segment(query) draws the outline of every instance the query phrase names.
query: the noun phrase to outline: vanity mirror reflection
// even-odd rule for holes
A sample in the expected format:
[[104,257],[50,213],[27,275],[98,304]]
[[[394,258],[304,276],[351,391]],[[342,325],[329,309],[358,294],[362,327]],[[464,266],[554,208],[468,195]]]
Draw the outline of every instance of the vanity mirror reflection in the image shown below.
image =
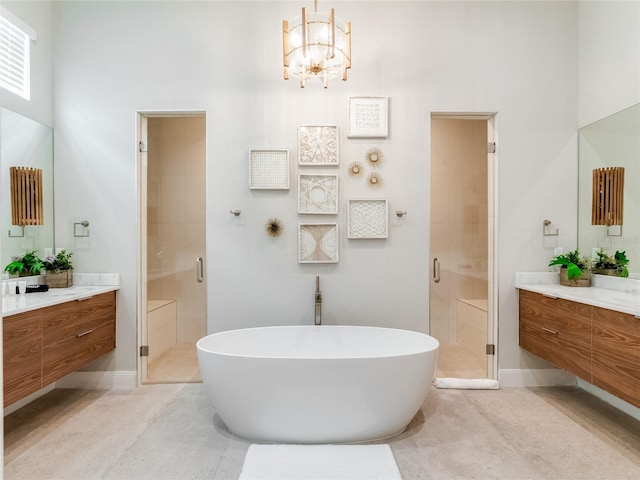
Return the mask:
[[[12,256],[22,255],[29,250],[35,250],[43,257],[45,248],[54,248],[53,163],[53,131],[51,127],[44,125],[5,108],[0,108],[0,160],[1,196],[2,236],[2,250],[0,254],[0,265],[3,269],[11,260]],[[12,225],[11,187],[10,172],[12,167],[22,167],[41,170],[42,182],[42,190],[43,224],[21,226]]]
[[[640,278],[640,243],[640,103],[579,129],[578,237],[578,249],[585,254],[593,256],[593,249],[601,249],[612,257],[616,251],[625,251],[629,262],[630,278]],[[595,184],[593,180],[593,171],[597,169],[611,169],[615,167],[624,167],[624,189],[622,195],[624,216],[622,222],[613,222],[609,225],[594,225],[592,220],[593,196]]]

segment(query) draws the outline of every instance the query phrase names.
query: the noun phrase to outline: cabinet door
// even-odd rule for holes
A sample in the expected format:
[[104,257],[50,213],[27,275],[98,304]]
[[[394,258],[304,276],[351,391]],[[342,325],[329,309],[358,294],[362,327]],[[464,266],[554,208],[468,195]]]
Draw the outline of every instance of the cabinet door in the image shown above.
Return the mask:
[[115,292],[109,292],[81,301],[73,301],[43,309],[43,380],[45,384],[51,383],[109,352],[115,349],[115,321],[116,313]]
[[558,367],[564,369],[585,380],[591,381],[591,306],[583,304],[550,297],[527,291],[519,290],[519,312],[520,318],[519,341],[521,347],[547,360]]
[[593,357],[592,364],[593,376],[592,383],[640,408],[640,319],[628,314],[594,307],[592,320],[593,336]]
[[3,367],[4,403],[5,407],[43,387],[42,380],[42,323],[41,310],[3,317]]

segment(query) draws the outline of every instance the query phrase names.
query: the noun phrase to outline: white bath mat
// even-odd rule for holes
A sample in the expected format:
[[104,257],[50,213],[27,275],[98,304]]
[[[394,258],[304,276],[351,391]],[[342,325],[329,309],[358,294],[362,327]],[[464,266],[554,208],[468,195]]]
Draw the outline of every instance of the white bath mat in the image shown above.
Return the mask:
[[239,480],[402,480],[389,445],[258,445],[254,444],[249,447]]
[[443,389],[499,389],[499,384],[497,380],[487,379],[472,379],[450,378],[436,378],[433,383],[436,388]]

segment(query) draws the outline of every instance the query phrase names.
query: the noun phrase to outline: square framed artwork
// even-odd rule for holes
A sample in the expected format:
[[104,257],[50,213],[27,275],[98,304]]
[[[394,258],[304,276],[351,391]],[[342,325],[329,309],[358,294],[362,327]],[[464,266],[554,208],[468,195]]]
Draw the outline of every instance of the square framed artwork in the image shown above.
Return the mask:
[[317,223],[313,224],[299,224],[298,243],[298,263],[338,263],[339,259],[338,250],[338,225],[335,223]]
[[363,137],[387,137],[388,133],[388,97],[349,97],[349,124],[348,137],[352,138]]
[[338,126],[300,126],[298,130],[298,161],[299,165],[323,166],[337,166],[339,163],[339,146]]
[[303,214],[338,214],[338,175],[310,174],[299,174],[298,179],[298,213]]
[[347,223],[347,238],[352,239],[383,239],[388,237],[388,201],[385,199],[349,199],[347,211],[348,216]]
[[250,176],[249,183],[250,189],[290,189],[289,156],[289,150],[285,149],[263,149],[261,150],[250,150]]

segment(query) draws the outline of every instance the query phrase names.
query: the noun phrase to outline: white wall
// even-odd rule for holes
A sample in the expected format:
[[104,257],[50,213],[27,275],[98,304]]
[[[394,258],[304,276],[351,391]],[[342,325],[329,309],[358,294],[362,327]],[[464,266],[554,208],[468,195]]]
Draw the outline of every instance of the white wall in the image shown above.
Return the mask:
[[52,80],[53,60],[53,7],[52,2],[44,1],[3,1],[1,5],[37,32],[37,40],[31,43],[31,100],[27,101],[18,96],[0,88],[0,105],[46,125],[53,126],[53,84]]
[[[313,84],[301,91],[294,81],[282,81],[280,20],[297,15],[300,6],[291,2],[233,2],[190,3],[120,2],[55,2],[56,36],[55,98],[57,243],[73,249],[79,271],[116,271],[122,273],[118,312],[118,346],[116,352],[93,368],[133,371],[136,367],[136,277],[137,247],[135,110],[206,110],[208,134],[207,270],[210,331],[259,325],[311,323],[315,274],[321,275],[325,323],[380,325],[428,331],[429,203],[429,115],[431,111],[498,111],[500,359],[502,369],[537,363],[519,350],[514,271],[544,270],[552,252],[542,246],[541,222],[548,217],[561,229],[560,242],[570,248],[576,232],[577,6],[574,2],[337,2],[337,15],[353,24],[353,66],[348,82],[333,82],[326,91]],[[299,265],[296,258],[298,221],[306,220],[296,214],[296,192],[249,191],[247,151],[252,148],[283,147],[293,151],[292,185],[295,181],[296,127],[307,124],[339,124],[341,128],[340,203],[340,263],[333,265]],[[345,240],[346,198],[360,196],[388,197],[391,211],[408,210],[402,221],[393,216],[387,241]],[[390,96],[390,133],[388,139],[350,140],[346,138],[348,96]],[[386,157],[379,170],[385,181],[377,191],[346,175],[346,166],[372,146],[380,146]],[[71,224],[82,219],[92,222],[90,243],[80,250],[72,241]],[[286,230],[280,238],[267,237],[263,223],[273,215],[283,220]],[[238,221],[228,210],[242,209]]]
[[579,128],[587,125],[640,102],[640,0],[630,1],[605,1],[595,2],[587,1],[579,2]]

